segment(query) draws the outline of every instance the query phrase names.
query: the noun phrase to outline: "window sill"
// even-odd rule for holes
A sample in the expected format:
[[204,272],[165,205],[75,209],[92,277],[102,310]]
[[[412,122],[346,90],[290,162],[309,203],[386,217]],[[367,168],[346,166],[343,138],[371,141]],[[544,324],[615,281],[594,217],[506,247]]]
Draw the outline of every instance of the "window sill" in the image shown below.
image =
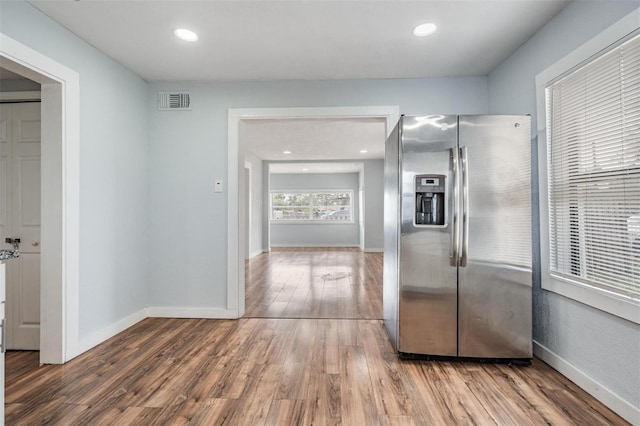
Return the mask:
[[603,289],[591,286],[564,278],[558,277],[548,273],[543,274],[542,285],[543,289],[566,297],[640,325],[640,300],[629,297]]

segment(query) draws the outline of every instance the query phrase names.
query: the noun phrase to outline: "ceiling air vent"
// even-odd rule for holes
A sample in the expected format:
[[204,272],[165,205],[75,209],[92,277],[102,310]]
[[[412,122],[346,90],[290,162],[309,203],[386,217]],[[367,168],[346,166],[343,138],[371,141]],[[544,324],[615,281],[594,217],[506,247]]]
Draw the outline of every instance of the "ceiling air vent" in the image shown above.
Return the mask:
[[158,110],[191,110],[191,100],[190,93],[186,92],[158,92]]

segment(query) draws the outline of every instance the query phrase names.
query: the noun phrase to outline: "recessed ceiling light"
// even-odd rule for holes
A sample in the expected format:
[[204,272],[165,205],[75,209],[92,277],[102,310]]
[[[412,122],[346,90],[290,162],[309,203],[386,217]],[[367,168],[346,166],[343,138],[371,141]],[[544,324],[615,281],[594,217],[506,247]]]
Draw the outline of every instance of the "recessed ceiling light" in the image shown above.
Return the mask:
[[175,36],[182,40],[187,41],[193,42],[198,40],[198,38],[197,34],[192,31],[185,29],[179,28],[181,29],[176,29],[174,32]]
[[307,168],[303,168],[302,171],[309,171],[309,169]]
[[437,27],[435,24],[431,23],[425,23],[417,26],[413,29],[413,34],[416,36],[421,37],[428,36],[433,34],[437,31]]
[[286,150],[282,152],[284,153],[282,154],[291,154],[292,152],[288,150]]
[[365,150],[360,150],[360,153],[366,153],[369,151]]

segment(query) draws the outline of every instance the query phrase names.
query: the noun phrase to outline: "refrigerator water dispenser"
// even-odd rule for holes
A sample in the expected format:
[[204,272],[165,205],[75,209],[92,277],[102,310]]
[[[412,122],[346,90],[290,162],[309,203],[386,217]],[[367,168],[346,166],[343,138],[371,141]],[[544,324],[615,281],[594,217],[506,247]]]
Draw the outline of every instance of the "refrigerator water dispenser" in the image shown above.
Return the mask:
[[446,175],[421,174],[415,177],[415,225],[440,226],[445,225],[445,183]]

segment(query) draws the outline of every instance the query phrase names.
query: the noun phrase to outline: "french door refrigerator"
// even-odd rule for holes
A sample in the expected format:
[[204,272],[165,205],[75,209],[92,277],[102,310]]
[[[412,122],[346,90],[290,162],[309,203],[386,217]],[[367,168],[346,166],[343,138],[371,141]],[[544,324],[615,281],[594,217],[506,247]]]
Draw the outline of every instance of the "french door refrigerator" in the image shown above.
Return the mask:
[[482,116],[430,115],[426,116],[402,116],[387,141],[385,150],[383,307],[385,327],[400,356],[453,357],[529,363],[532,356],[531,197],[530,116]]

